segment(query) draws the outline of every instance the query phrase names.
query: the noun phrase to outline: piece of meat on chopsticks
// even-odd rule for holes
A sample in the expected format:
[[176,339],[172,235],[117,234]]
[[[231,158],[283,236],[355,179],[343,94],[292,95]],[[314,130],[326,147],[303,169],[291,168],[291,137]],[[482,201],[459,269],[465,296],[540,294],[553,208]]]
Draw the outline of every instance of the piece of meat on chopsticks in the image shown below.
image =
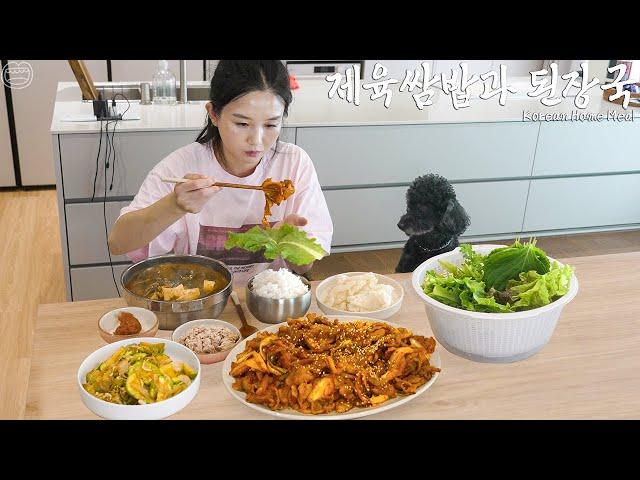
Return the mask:
[[274,204],[279,205],[296,191],[291,180],[278,181],[274,181],[270,178],[267,178],[261,185],[265,195],[265,205],[262,223],[265,228],[269,227],[268,217],[271,215],[271,206]]

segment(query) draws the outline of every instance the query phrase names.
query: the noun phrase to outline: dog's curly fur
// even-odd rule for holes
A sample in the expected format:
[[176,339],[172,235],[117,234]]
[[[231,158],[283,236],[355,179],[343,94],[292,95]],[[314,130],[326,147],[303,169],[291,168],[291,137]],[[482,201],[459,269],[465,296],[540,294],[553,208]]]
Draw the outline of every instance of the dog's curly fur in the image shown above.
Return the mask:
[[396,268],[396,272],[412,272],[416,267],[429,258],[452,250],[459,246],[458,236],[466,230],[470,223],[470,219],[463,207],[458,203],[454,189],[446,178],[435,174],[427,174],[415,179],[410,186],[406,194],[407,210],[398,223],[398,227],[410,237],[404,247],[402,255]]

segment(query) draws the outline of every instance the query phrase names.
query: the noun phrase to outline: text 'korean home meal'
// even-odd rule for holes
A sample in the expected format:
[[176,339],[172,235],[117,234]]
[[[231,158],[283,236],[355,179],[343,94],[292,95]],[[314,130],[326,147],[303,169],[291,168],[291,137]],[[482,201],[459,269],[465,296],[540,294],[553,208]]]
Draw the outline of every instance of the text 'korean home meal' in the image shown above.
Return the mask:
[[142,342],[121,347],[111,356],[86,375],[86,381],[83,385],[84,389],[92,395],[107,402],[128,405],[143,405],[162,401],[172,397],[186,389],[197,376],[197,372],[186,363],[173,361],[168,355],[164,354],[165,343],[148,343]]
[[356,407],[373,407],[402,395],[414,394],[418,388],[430,380],[440,369],[430,364],[430,358],[435,349],[435,339],[414,335],[407,329],[394,327],[386,323],[362,321],[342,322],[310,313],[303,317],[290,320],[275,333],[261,332],[253,339],[247,342],[245,350],[237,356],[231,366],[230,374],[235,380],[233,388],[246,394],[246,401],[264,405],[273,410],[294,409],[305,414],[342,413]]
[[210,267],[194,263],[167,263],[154,265],[134,274],[130,281],[124,286],[132,293],[152,300],[171,301],[184,301],[195,300],[222,290],[227,286],[228,282],[222,273]]

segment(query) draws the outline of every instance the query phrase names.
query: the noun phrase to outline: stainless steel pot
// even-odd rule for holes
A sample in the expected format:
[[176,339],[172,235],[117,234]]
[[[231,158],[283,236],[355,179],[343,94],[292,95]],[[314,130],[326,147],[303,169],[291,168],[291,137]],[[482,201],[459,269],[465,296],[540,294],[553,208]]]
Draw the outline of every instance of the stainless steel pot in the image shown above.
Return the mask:
[[[159,322],[159,328],[163,330],[172,330],[188,321],[204,318],[218,318],[224,309],[233,287],[233,274],[224,263],[208,257],[197,255],[181,255],[170,254],[148,258],[134,264],[127,268],[121,275],[120,282],[122,287],[123,297],[129,306],[135,306],[145,308],[152,311],[157,315]],[[200,264],[218,271],[224,275],[229,284],[222,290],[199,299],[179,302],[152,300],[135,294],[124,287],[136,273],[152,266],[166,263],[193,263]]]

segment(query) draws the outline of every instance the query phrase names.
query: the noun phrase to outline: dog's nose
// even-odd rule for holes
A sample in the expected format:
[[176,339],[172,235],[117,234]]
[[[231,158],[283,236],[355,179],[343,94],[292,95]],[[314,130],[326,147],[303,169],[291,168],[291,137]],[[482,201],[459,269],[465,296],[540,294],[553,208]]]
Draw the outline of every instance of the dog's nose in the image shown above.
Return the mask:
[[402,219],[397,223],[397,227],[401,230],[404,230],[405,226],[405,224],[404,219]]

